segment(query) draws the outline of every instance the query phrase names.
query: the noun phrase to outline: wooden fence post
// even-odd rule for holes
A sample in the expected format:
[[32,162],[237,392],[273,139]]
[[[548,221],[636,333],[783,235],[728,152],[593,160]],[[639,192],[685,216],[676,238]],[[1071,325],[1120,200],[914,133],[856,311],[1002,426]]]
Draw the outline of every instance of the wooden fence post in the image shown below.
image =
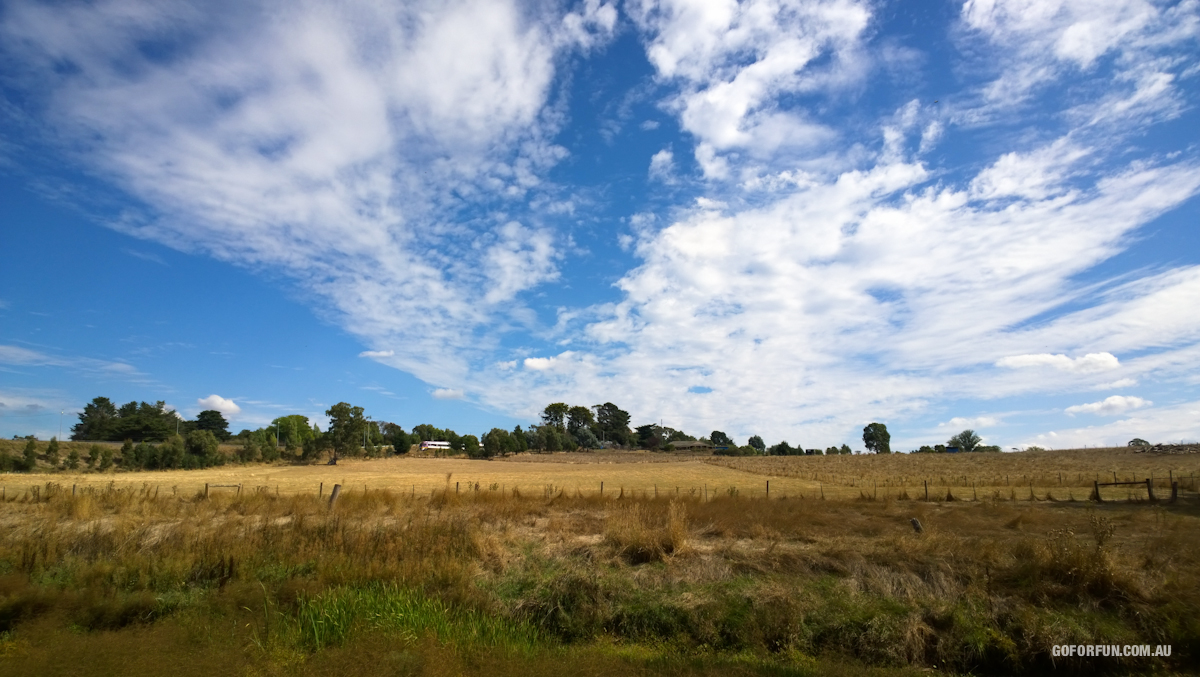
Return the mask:
[[604,492],[604,483],[602,480],[600,483],[600,495],[603,496]]
[[1101,498],[1098,486],[1098,481],[1094,481],[1094,488],[1093,499],[1097,502],[1103,502],[1102,498]]
[[1147,478],[1146,483],[1149,499],[1151,502],[1155,502],[1156,500],[1153,490],[1152,481],[1150,478]]
[[929,498],[928,497],[928,480],[924,480],[925,501],[928,502]]
[[205,482],[204,493],[204,497],[207,498],[209,497],[209,484]]
[[1171,495],[1170,502],[1173,503],[1177,501],[1178,495],[1178,482],[1172,480],[1171,487]]
[[768,479],[766,482],[766,497],[769,498],[770,485],[770,481]]
[[331,493],[331,497],[329,500],[329,504],[331,508],[340,494],[341,484],[335,484],[332,489]]
[[323,482],[320,482],[319,489],[319,498],[323,498]]

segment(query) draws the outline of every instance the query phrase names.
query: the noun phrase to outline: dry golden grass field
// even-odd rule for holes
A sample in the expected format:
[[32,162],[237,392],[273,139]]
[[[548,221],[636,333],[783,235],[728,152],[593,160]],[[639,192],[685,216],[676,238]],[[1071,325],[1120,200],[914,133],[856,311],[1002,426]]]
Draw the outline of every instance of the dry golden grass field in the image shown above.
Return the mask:
[[[341,461],[337,466],[229,465],[207,470],[154,472],[67,472],[0,475],[0,674],[78,675],[172,674],[317,675],[554,675],[1081,674],[1191,674],[1200,659],[1200,498],[1190,483],[1200,455],[1088,450],[1022,454],[870,457],[714,458],[638,453],[526,455],[492,461],[416,458]],[[1171,658],[1089,659],[1051,657],[1052,645],[1085,644],[1171,645]],[[1146,501],[1145,489],[1108,488],[1102,503],[1086,500],[1092,481],[1118,478],[1181,478],[1184,486],[1177,501]],[[336,482],[346,489],[332,505],[328,493]]]
[[[765,497],[769,488],[772,497],[904,498],[929,499],[974,499],[987,498],[1056,500],[1087,499],[1093,491],[1093,482],[1153,480],[1157,497],[1169,496],[1172,480],[1179,480],[1184,492],[1195,492],[1200,475],[1200,453],[1138,453],[1126,447],[1015,453],[744,457],[738,458],[654,453],[642,451],[586,453],[524,454],[490,461],[461,458],[423,458],[403,456],[369,460],[343,459],[338,465],[232,464],[203,470],[118,472],[70,471],[0,474],[1,491],[21,492],[50,481],[82,486],[150,486],[161,492],[194,493],[212,485],[241,485],[243,490],[297,494],[327,492],[337,483],[347,490],[382,489],[419,496],[457,485],[459,491],[519,492],[524,495],[544,495],[548,491],[587,495],[610,494],[717,496],[732,491],[744,497]],[[1101,487],[1102,499],[1149,498],[1144,486]]]

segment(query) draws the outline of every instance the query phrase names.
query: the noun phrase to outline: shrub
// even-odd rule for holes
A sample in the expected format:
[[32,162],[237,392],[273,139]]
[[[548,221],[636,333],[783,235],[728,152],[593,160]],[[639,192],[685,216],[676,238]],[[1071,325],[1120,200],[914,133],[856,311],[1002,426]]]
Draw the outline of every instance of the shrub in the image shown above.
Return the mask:
[[56,437],[52,437],[47,448],[46,455],[47,462],[50,464],[52,468],[57,469],[59,465],[60,457],[60,446]]
[[90,446],[86,460],[87,467],[92,470],[101,459],[103,447],[97,443]]
[[23,469],[28,472],[32,471],[36,468],[37,460],[37,454],[36,441],[33,439],[29,439],[23,453]]

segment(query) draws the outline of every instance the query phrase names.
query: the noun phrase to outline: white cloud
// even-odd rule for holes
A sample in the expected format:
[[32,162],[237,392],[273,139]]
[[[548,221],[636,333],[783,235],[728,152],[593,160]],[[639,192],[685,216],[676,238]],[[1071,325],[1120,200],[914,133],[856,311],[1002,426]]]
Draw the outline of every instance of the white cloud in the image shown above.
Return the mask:
[[1079,413],[1086,413],[1107,416],[1121,415],[1128,411],[1138,409],[1152,405],[1150,401],[1135,396],[1119,396],[1113,395],[1102,401],[1072,406],[1065,409],[1065,413],[1072,415]]
[[1100,384],[1096,389],[1101,390],[1125,388],[1137,385],[1138,381],[1136,379],[1128,378],[1123,378],[1109,383]]
[[204,398],[197,399],[197,405],[204,410],[214,410],[219,412],[226,416],[233,417],[238,415],[241,411],[241,407],[232,400],[214,394]]
[[[618,402],[637,416],[682,421],[691,429],[833,441],[874,420],[904,420],[938,401],[1096,390],[1164,379],[1200,384],[1200,317],[1178,309],[1200,306],[1200,266],[1133,271],[1120,280],[1079,281],[1129,246],[1139,229],[1200,191],[1200,171],[1192,151],[1154,156],[1121,141],[1180,109],[1181,82],[1190,54],[1165,54],[1195,37],[1196,3],[972,0],[963,7],[963,49],[995,69],[987,82],[936,108],[907,97],[842,126],[839,116],[869,105],[873,3],[850,0],[641,1],[628,4],[666,99],[656,102],[686,132],[651,160],[650,175],[666,177],[688,139],[707,182],[662,209],[637,204],[617,242],[638,258],[634,268],[609,271],[619,296],[594,306],[560,308],[554,329],[502,343],[509,329],[537,325],[522,300],[562,279],[572,238],[544,217],[584,212],[546,178],[567,153],[553,142],[568,116],[552,99],[557,68],[570,50],[589,51],[615,34],[613,6],[587,0],[568,12],[498,0],[419,1],[386,8],[366,2],[297,4],[286,12],[235,12],[210,18],[172,4],[135,6],[103,1],[80,6],[13,5],[0,23],[0,47],[48,84],[46,120],[67,143],[85,142],[91,170],[109,176],[152,209],[112,224],[123,231],[244,265],[289,271],[323,314],[374,348],[361,352],[437,385],[432,397],[467,397],[500,411],[524,414],[552,401]],[[1066,108],[1007,118],[1049,82],[1072,92]],[[189,37],[188,49],[152,61],[136,45],[166,30]],[[954,168],[921,160],[936,145],[972,157]],[[57,357],[0,349],[10,364],[48,364]],[[984,144],[962,137],[962,125],[996,121]],[[955,417],[942,426],[979,425],[997,417]],[[697,382],[713,389],[703,397],[683,397]]]
[[544,282],[556,279],[559,273],[554,266],[556,254],[552,244],[552,235],[546,231],[534,231],[515,222],[510,222],[498,229],[498,241],[488,249],[486,257],[487,274],[491,282],[483,300],[492,304],[510,300],[518,293]]
[[983,171],[970,183],[971,198],[988,200],[1015,197],[1024,199],[1041,200],[1065,192],[1064,185],[1072,165],[1087,155],[1087,150],[1079,147],[1066,138],[1062,138],[1050,145],[1028,153],[1007,153]]
[[[1171,72],[1184,66],[1181,62],[1157,58],[1165,49],[1191,42],[1200,34],[1200,6],[1191,1],[1168,4],[1137,0],[967,0],[962,9],[963,24],[971,30],[963,39],[983,37],[994,49],[972,42],[971,47],[979,56],[979,69],[992,69],[998,76],[981,91],[984,104],[977,110],[962,115],[990,118],[996,111],[1025,106],[1038,89],[1068,75],[1094,77],[1107,82],[1106,90],[1111,94],[1083,106],[1091,123],[1127,121],[1130,113],[1151,114],[1180,110],[1179,92]],[[1112,72],[1107,74],[1100,61],[1111,54]],[[1107,132],[1118,131],[1111,124]]]
[[49,356],[39,352],[17,346],[7,345],[0,345],[0,363],[19,365],[39,366],[44,365],[61,365],[66,364],[63,360]]
[[1074,359],[1062,354],[1032,354],[1004,357],[996,362],[996,366],[1016,369],[1029,367],[1050,366],[1063,371],[1081,373],[1091,373],[1111,370],[1120,367],[1118,359],[1110,353],[1090,353],[1084,356]]
[[558,359],[554,357],[549,357],[547,358],[526,358],[523,362],[525,368],[529,370],[538,371],[545,371],[553,368]]
[[1119,419],[1103,425],[1054,430],[1031,436],[1024,441],[1022,446],[1035,445],[1050,448],[1079,448],[1085,445],[1123,446],[1136,437],[1155,443],[1178,443],[1182,441],[1196,442],[1199,436],[1194,422],[1200,418],[1200,401],[1189,401],[1165,407],[1154,407],[1131,412]]
[[432,391],[432,396],[436,399],[448,400],[451,399],[462,399],[464,396],[464,392],[458,389],[440,388]]
[[956,430],[963,429],[971,429],[995,427],[1001,423],[1000,418],[989,416],[981,416],[979,417],[955,417],[945,422],[938,425],[939,428],[948,428]]
[[[121,231],[258,269],[266,266],[288,273],[315,299],[322,314],[375,346],[406,345],[388,361],[427,380],[460,379],[492,344],[491,334],[473,331],[514,313],[515,295],[557,277],[554,237],[548,230],[518,225],[502,213],[535,201],[545,171],[566,156],[551,140],[563,118],[546,104],[560,57],[571,50],[593,48],[612,38],[616,15],[613,5],[586,0],[569,12],[507,0],[418,1],[390,7],[364,1],[289,5],[287,11],[240,5],[237,11],[204,13],[172,3],[132,6],[117,0],[57,8],[23,3],[8,7],[0,24],[0,43],[26,79],[48,92],[44,119],[67,144],[86,139],[88,163],[151,207],[147,214],[131,214],[110,224]],[[165,33],[179,36],[188,46],[150,60],[136,47]],[[484,213],[477,219],[462,219],[464,203]],[[480,297],[505,307],[487,308],[474,303]],[[64,75],[63,62],[79,67]]]
[[[730,170],[728,152],[744,148],[760,158],[787,147],[807,153],[829,142],[835,135],[831,129],[808,118],[799,110],[786,111],[770,104],[780,94],[805,94],[842,86],[861,77],[865,60],[860,56],[861,40],[871,18],[866,5],[846,0],[748,0],[744,2],[706,2],[702,0],[643,0],[626,5],[629,13],[648,38],[647,55],[661,79],[680,83],[682,89],[672,102],[684,129],[700,139],[694,154],[707,177],[724,178]],[[816,68],[810,64],[827,55],[830,63]]]
[[649,177],[653,180],[657,180],[666,183],[670,183],[674,181],[674,156],[671,150],[668,148],[659,151],[652,156],[649,167]]
[[87,374],[108,376],[113,375],[123,377],[134,382],[147,382],[144,374],[131,364],[121,361],[111,361],[85,357],[71,356],[65,357],[52,355],[29,349],[11,345],[0,345],[0,364],[40,367],[59,367]]

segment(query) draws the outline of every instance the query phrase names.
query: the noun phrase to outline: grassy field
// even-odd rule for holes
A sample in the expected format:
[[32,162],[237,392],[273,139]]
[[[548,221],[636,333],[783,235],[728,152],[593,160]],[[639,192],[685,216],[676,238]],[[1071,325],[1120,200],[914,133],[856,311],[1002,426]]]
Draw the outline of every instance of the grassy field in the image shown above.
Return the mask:
[[[1124,454],[1119,449],[1020,455],[726,459],[610,454],[564,454],[493,461],[401,458],[343,462],[337,466],[228,466],[202,471],[2,475],[5,499],[0,505],[0,674],[158,674],[168,664],[175,673],[308,674],[923,674],[931,670],[956,674],[1188,672],[1200,655],[1200,498],[1188,487],[1176,502],[1084,501],[1088,481],[1075,479],[1076,501],[1058,493],[1057,473],[1185,476],[1196,469],[1195,455]],[[1103,659],[1051,658],[1051,645],[1066,644],[1171,644],[1171,658]],[[915,500],[913,477],[952,478],[957,474],[977,481],[979,500]],[[1035,495],[1001,491],[999,474],[1034,476]],[[241,483],[243,490],[214,489],[204,498],[203,484]],[[327,499],[333,482],[346,488],[332,507]]]
[[[912,454],[736,458],[637,451],[585,453],[525,454],[491,461],[400,456],[370,460],[343,459],[339,465],[233,464],[195,471],[96,472],[83,470],[0,475],[1,491],[22,492],[50,481],[82,486],[150,486],[161,492],[192,494],[209,485],[241,484],[243,491],[268,491],[283,494],[321,493],[340,483],[347,489],[388,489],[398,494],[425,495],[457,486],[459,491],[502,491],[545,496],[547,492],[589,495],[605,493],[662,496],[681,494],[710,497],[732,491],[746,497],[766,497],[768,480],[772,497],[880,498],[924,498],[928,486],[929,498],[1000,499],[1080,500],[1089,498],[1095,482],[1152,480],[1158,496],[1169,496],[1171,480],[1179,480],[1183,490],[1193,492],[1200,488],[1200,453],[1139,453],[1126,447],[1118,448],[987,454]],[[1101,487],[1102,499],[1149,498],[1144,487]],[[22,443],[1,441],[0,451],[18,455]],[[61,455],[65,456],[73,443],[64,443]]]

